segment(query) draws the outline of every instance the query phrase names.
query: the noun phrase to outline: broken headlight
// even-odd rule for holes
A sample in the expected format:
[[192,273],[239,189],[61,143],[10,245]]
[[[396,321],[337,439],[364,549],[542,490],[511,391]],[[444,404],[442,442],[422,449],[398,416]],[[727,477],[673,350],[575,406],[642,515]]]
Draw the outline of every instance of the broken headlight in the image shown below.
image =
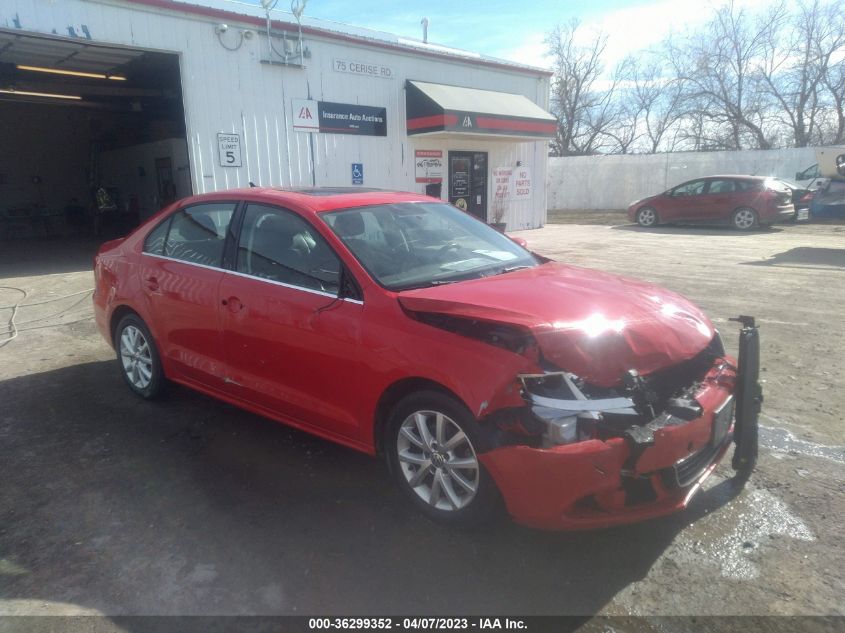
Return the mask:
[[549,372],[542,374],[524,374],[519,376],[523,386],[523,396],[530,404],[533,415],[545,424],[544,443],[551,445],[567,444],[595,437],[597,423],[606,417],[621,420],[624,425],[630,425],[639,415],[631,398],[619,395],[609,389],[604,393],[585,393],[584,385],[575,375],[565,372]]

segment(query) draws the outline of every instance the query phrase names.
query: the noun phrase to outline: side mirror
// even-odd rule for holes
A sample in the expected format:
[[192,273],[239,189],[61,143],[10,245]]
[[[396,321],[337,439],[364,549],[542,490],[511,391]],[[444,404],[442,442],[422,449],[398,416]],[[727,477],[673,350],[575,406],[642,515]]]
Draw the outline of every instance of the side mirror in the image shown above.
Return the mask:
[[526,240],[520,237],[511,237],[509,236],[510,239],[517,244],[523,248],[527,250],[528,250],[528,244]]

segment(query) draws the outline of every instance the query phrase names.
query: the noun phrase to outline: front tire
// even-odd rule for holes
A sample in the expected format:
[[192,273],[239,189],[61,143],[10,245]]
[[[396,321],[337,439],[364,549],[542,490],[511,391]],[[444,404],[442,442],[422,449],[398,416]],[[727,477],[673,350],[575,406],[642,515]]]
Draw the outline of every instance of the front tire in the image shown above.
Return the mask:
[[644,207],[638,211],[635,217],[637,224],[642,227],[647,228],[655,226],[658,222],[658,216],[656,210],[651,207]]
[[152,336],[148,328],[141,318],[134,314],[129,314],[121,319],[115,331],[115,346],[117,353],[118,364],[125,382],[133,392],[145,399],[155,399],[163,393],[165,385],[165,379],[162,368],[159,355]]
[[494,482],[477,457],[486,446],[474,418],[464,406],[450,397],[436,391],[420,391],[402,399],[391,412],[386,429],[385,447],[390,469],[399,486],[410,500],[426,515],[438,521],[463,526],[477,525],[490,518],[500,505],[500,498]]
[[745,207],[734,210],[732,217],[732,223],[735,228],[742,231],[750,230],[758,226],[758,218],[757,214],[753,209]]

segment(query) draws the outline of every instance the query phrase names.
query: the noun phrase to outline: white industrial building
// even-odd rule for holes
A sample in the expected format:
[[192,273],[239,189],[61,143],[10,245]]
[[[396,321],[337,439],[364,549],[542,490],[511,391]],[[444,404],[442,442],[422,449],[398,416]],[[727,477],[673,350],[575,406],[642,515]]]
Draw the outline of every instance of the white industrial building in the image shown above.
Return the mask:
[[549,72],[381,32],[301,17],[226,0],[197,0],[197,4],[167,0],[0,0],[0,209],[5,237],[72,230],[96,215],[122,217],[130,227],[176,197],[245,186],[359,186],[425,192],[450,201],[489,222],[505,222],[509,230],[543,226],[545,221],[548,138],[554,135],[555,120],[548,112]]

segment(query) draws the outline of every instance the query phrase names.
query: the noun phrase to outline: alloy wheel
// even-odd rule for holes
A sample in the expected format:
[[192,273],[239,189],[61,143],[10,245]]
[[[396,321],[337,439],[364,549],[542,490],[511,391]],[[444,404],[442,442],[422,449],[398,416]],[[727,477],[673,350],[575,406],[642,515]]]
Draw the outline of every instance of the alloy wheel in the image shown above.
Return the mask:
[[405,480],[414,492],[426,503],[436,509],[446,511],[457,511],[467,506],[475,497],[479,487],[480,467],[475,450],[469,438],[454,420],[441,412],[424,410],[412,413],[401,423],[396,443],[398,462]]
[[153,369],[153,361],[149,343],[140,329],[133,325],[129,325],[123,329],[120,339],[120,359],[126,376],[133,386],[140,390],[146,389],[152,381]]
[[657,219],[656,214],[654,210],[650,208],[644,208],[639,211],[637,216],[637,220],[640,225],[645,227],[649,227],[655,224]]
[[734,223],[737,229],[746,230],[752,228],[756,222],[756,217],[754,211],[746,208],[743,208],[736,211],[734,215]]

